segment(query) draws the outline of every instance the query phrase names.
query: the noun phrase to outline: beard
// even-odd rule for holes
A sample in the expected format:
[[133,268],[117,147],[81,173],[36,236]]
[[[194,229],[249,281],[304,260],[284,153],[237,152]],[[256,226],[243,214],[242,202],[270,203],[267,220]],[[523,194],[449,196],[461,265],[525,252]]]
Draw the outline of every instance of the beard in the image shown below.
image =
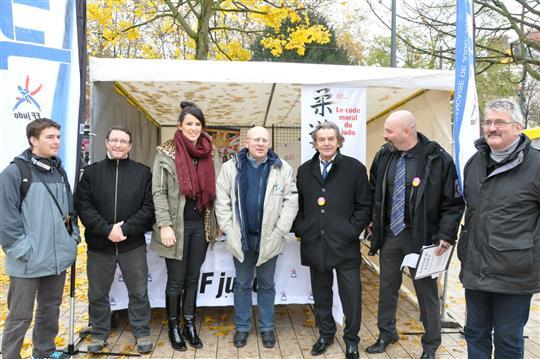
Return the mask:
[[394,144],[391,142],[387,140],[386,143],[387,141],[388,149],[392,152],[396,152],[398,151]]

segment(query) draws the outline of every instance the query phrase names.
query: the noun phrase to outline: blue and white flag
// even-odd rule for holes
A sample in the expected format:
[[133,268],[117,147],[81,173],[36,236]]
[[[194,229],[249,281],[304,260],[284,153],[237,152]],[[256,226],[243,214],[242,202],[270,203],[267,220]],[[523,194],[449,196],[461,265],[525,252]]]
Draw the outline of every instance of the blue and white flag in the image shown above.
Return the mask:
[[62,126],[60,156],[71,183],[74,183],[78,152],[78,132],[80,99],[81,95],[76,5],[75,0],[0,0],[0,85],[2,96],[0,103],[0,171],[8,165],[13,158],[29,146],[26,137],[25,128],[30,121],[43,117],[51,118]]
[[454,117],[454,139],[456,166],[460,183],[460,188],[463,189],[463,170],[465,165],[468,160],[476,151],[474,146],[474,142],[479,136],[479,118],[478,101],[476,89],[475,74],[475,63],[473,25],[473,5],[472,0],[457,0],[456,46],[455,69]]

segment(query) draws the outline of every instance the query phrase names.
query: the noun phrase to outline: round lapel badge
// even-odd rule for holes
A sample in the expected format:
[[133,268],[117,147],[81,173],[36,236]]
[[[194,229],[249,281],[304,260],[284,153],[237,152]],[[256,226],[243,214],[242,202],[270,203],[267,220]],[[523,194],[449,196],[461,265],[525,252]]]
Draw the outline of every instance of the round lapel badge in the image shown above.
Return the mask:
[[324,206],[326,204],[326,200],[325,197],[321,197],[323,196],[319,197],[318,196],[317,202],[319,206]]
[[421,182],[419,177],[414,177],[412,181],[412,186],[414,187],[418,187],[420,185],[420,181]]

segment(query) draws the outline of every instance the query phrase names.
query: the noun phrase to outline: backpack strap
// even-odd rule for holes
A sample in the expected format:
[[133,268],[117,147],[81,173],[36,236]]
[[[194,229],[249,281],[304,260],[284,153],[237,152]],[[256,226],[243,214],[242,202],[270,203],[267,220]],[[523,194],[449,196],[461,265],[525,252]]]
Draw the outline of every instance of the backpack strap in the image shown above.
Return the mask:
[[20,158],[14,158],[12,162],[17,166],[21,174],[21,181],[20,190],[21,204],[28,192],[32,181],[32,174],[29,166],[27,162]]

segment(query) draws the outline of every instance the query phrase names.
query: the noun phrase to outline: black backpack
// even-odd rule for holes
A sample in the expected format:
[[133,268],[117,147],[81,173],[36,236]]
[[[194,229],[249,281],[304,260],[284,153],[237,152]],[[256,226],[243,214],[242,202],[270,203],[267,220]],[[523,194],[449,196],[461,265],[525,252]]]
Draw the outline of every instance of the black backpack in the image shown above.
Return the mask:
[[[18,168],[21,174],[21,183],[20,187],[21,205],[28,192],[32,181],[32,173],[28,162],[20,158],[16,157],[12,161]],[[68,183],[67,175],[62,167],[60,167],[59,170],[61,174],[64,179],[65,183]]]
[[14,158],[12,162],[17,166],[21,174],[21,183],[20,188],[21,204],[28,192],[32,181],[32,174],[29,166],[27,162],[20,158]]

